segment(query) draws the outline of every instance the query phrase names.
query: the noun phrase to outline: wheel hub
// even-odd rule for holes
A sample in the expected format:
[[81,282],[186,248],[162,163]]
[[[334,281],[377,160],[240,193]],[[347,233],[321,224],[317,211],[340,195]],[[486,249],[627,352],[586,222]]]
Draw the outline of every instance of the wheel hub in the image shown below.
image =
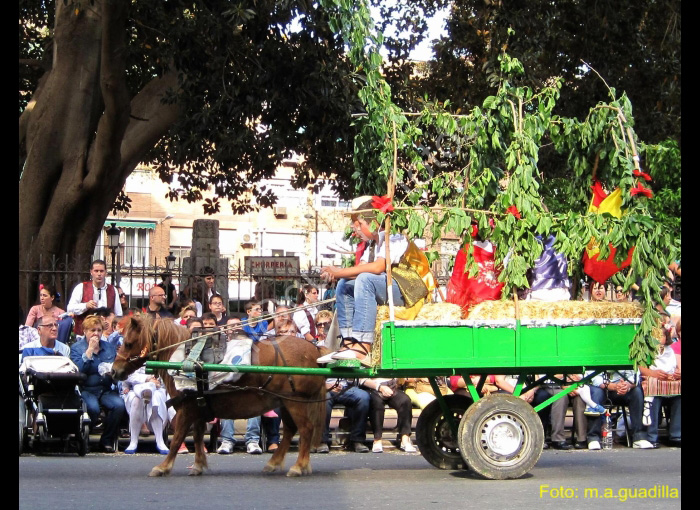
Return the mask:
[[502,461],[506,461],[513,458],[521,451],[524,440],[524,434],[522,426],[515,417],[509,414],[501,413],[492,416],[484,422],[480,430],[480,440],[481,446],[486,454],[494,460]]

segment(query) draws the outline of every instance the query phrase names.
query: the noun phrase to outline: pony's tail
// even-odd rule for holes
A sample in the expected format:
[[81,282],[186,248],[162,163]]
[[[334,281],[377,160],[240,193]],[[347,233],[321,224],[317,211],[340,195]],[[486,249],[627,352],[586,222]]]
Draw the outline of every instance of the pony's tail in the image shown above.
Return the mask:
[[311,439],[311,444],[313,448],[320,443],[325,426],[327,405],[326,404],[326,396],[327,392],[325,384],[322,384],[316,396],[316,402],[311,403],[309,415],[310,420],[313,425],[313,433]]

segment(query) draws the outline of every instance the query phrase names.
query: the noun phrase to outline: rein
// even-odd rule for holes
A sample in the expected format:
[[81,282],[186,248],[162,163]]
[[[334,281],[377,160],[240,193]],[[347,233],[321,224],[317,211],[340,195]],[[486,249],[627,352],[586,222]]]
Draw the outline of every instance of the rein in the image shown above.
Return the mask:
[[[167,347],[156,349],[157,345],[155,338],[157,334],[154,327],[154,339],[152,342],[152,349],[150,353],[152,355],[164,350],[176,347],[190,341],[194,341],[219,333],[230,331],[242,330],[242,325],[234,325],[228,324],[215,327],[213,331],[202,335],[190,337],[185,340],[173,344]],[[296,311],[303,310],[324,304],[330,303],[335,301],[335,297],[326,300],[318,301],[312,304],[304,305],[289,309],[283,312],[268,314],[256,319],[248,320],[246,324],[257,324],[265,320],[272,319],[283,315],[292,314]],[[139,359],[145,357],[143,349],[140,356],[129,358],[130,360],[135,359]],[[147,352],[146,355],[150,354]]]

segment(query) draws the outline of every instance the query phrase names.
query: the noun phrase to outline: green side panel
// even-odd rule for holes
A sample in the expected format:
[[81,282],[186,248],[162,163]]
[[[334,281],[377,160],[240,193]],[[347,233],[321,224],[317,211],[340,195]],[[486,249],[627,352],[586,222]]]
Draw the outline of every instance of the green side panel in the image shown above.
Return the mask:
[[559,355],[562,363],[565,364],[576,359],[581,364],[591,366],[605,364],[621,364],[630,363],[629,354],[629,348],[638,326],[630,324],[626,325],[593,325],[570,327],[562,327],[558,328]]
[[630,324],[620,325],[593,325],[529,327],[521,326],[519,330],[503,327],[442,326],[393,327],[395,340],[391,340],[389,323],[385,323],[382,328],[382,355],[380,369],[450,368],[527,367],[553,367],[582,366],[589,367],[613,365],[629,365],[629,347],[638,326]]
[[392,369],[411,368],[444,368],[467,367],[510,366],[515,363],[515,330],[510,328],[482,328],[443,326],[419,327],[395,327],[395,341],[391,342],[389,325],[385,325],[382,330],[382,362],[380,368]]
[[556,366],[560,364],[557,338],[558,328],[555,326],[539,327],[531,327],[521,326],[520,333],[520,343],[521,351],[520,363],[524,366]]

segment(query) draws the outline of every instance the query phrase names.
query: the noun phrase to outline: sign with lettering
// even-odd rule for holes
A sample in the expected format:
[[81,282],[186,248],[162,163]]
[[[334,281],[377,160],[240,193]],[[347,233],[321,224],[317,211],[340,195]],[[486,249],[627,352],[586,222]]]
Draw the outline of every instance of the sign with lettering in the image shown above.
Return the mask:
[[300,268],[299,257],[293,256],[286,256],[282,257],[278,256],[267,257],[253,256],[245,256],[244,261],[245,273],[260,276],[295,276],[300,274]]

